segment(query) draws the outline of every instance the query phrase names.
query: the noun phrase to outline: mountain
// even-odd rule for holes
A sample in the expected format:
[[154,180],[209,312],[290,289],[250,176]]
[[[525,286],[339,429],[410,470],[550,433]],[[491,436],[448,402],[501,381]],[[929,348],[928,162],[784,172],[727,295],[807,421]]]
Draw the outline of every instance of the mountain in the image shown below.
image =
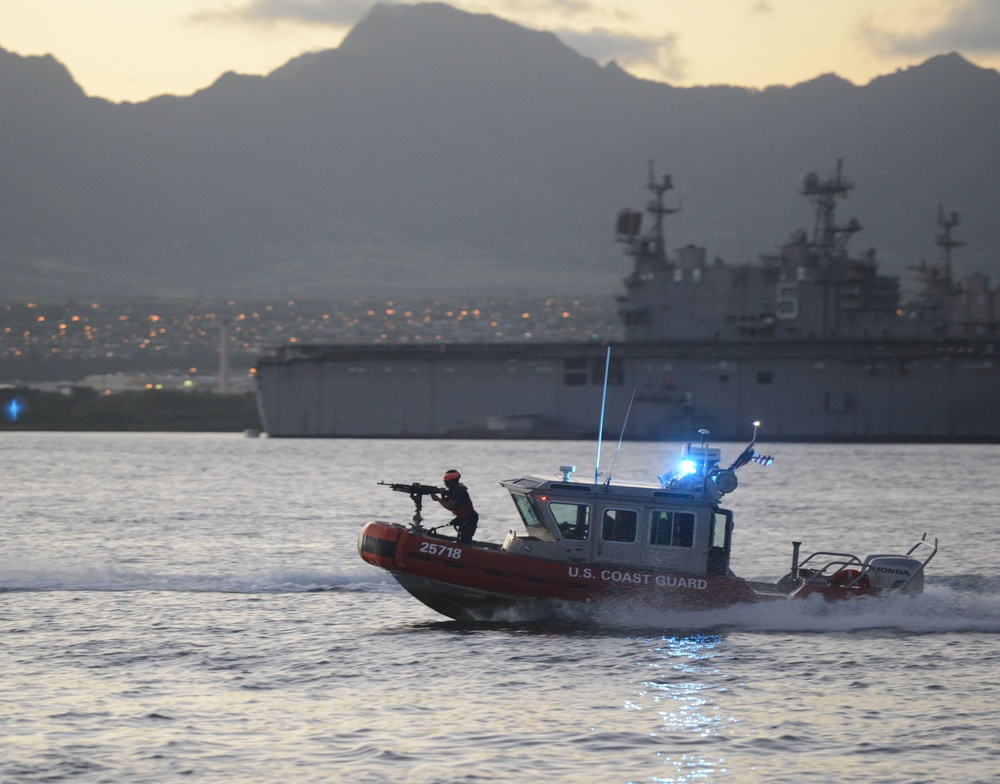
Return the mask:
[[751,262],[814,221],[808,203],[797,193],[807,171],[831,174],[839,158],[856,188],[840,207],[840,218],[857,217],[864,228],[850,246],[858,253],[875,246],[884,271],[902,275],[921,258],[936,259],[937,204],[961,214],[956,270],[1000,274],[1000,224],[994,217],[1000,194],[1000,75],[950,53],[859,87],[831,74],[794,86],[754,90],[725,86],[684,88],[633,78],[612,63],[603,67],[566,47],[553,35],[439,4],[375,6],[336,49],[300,56],[263,78],[229,73],[195,95],[119,104],[86,96],[53,57],[23,57],[0,50],[0,166],[0,264],[5,298],[94,298],[150,296],[397,296],[412,292],[600,292],[612,297],[630,266],[611,236],[617,210],[646,203],[647,160],[673,176],[680,212],[668,219],[669,246],[699,244],[731,263]]

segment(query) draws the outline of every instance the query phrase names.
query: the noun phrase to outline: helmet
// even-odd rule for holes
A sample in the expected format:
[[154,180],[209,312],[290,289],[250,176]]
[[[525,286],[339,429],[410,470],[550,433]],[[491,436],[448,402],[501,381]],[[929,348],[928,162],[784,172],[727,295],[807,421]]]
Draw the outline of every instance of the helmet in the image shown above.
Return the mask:
[[461,476],[459,472],[455,469],[450,469],[444,474],[443,481],[446,483],[460,480]]

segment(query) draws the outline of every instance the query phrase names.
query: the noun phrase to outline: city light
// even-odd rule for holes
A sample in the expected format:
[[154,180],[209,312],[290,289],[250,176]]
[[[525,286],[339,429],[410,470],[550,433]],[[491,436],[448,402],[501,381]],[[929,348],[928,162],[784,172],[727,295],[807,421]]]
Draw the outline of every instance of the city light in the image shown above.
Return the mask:
[[[229,324],[233,361],[249,364],[268,349],[289,343],[345,345],[386,344],[497,343],[519,341],[550,341],[619,340],[624,332],[613,301],[589,303],[574,299],[558,300],[553,298],[470,301],[464,300],[358,300],[335,302],[287,300],[275,304],[234,302],[208,307],[203,303],[141,303],[90,304],[83,312],[79,304],[58,305],[33,302],[10,302],[0,305],[0,357],[10,361],[10,378],[22,377],[28,363],[44,360],[58,372],[54,361],[71,360],[93,366],[92,374],[112,373],[129,366],[140,372],[152,369],[149,363],[181,373],[193,364],[215,366],[219,353],[219,322]],[[68,375],[57,380],[76,381],[81,379]],[[108,386],[100,382],[99,392]]]

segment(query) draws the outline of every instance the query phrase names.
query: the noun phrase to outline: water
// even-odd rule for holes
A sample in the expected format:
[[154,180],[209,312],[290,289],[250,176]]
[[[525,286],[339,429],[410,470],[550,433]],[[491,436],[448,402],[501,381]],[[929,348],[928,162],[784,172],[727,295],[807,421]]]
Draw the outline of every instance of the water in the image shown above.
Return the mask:
[[[829,605],[818,601],[674,614],[615,609],[583,625],[461,625],[436,616],[355,555],[357,531],[367,518],[409,520],[409,500],[376,485],[377,480],[435,482],[447,467],[460,467],[481,512],[480,536],[499,540],[516,523],[515,510],[496,480],[576,462],[582,477],[592,476],[596,446],[578,442],[286,441],[223,435],[5,433],[0,441],[5,493],[0,529],[0,782],[165,782],[179,780],[243,782],[796,782],[997,782],[1000,769],[1000,582],[995,565],[1000,556],[1000,448],[993,446],[874,446],[774,445],[775,466],[741,468],[741,486],[729,500],[737,519],[734,571],[747,578],[773,579],[788,569],[793,538],[811,550],[896,551],[926,532],[942,540],[923,595]],[[614,467],[621,479],[650,478],[673,466],[677,445],[626,444]],[[605,469],[614,457],[614,443],[602,452]]]

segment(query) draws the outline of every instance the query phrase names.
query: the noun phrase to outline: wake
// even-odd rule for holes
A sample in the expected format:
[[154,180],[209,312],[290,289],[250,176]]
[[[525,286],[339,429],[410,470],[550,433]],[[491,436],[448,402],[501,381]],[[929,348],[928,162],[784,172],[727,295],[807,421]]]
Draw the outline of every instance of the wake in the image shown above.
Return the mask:
[[[831,603],[816,595],[805,600],[739,605],[715,610],[681,611],[618,603],[596,605],[559,601],[556,622],[591,630],[668,629],[675,633],[735,632],[740,631],[761,633],[780,632],[817,633],[880,630],[932,634],[959,632],[1000,633],[1000,593],[994,579],[970,576],[931,582],[919,596],[891,595],[880,597],[859,597]],[[330,592],[384,594],[388,598],[412,601],[385,571],[362,567],[357,570],[290,568],[236,572],[200,573],[162,573],[124,568],[116,564],[58,565],[0,559],[0,592],[145,591],[259,594]],[[521,625],[545,620],[510,609],[491,619],[495,623]]]
[[666,611],[647,608],[617,606],[600,610],[593,618],[597,623],[618,628],[637,627],[698,631],[794,632],[809,633],[846,632],[883,629],[911,633],[1000,632],[1000,596],[992,592],[973,592],[940,585],[930,586],[919,596],[892,595],[880,597],[859,597],[837,602],[827,602],[818,596],[796,601],[780,601],[701,611]]
[[328,591],[357,592],[396,592],[398,586],[386,573],[372,569],[350,571],[285,568],[239,573],[184,573],[170,574],[128,569],[112,564],[83,565],[76,567],[26,563],[0,563],[0,592],[91,591],[149,591],[241,593],[298,593]]

